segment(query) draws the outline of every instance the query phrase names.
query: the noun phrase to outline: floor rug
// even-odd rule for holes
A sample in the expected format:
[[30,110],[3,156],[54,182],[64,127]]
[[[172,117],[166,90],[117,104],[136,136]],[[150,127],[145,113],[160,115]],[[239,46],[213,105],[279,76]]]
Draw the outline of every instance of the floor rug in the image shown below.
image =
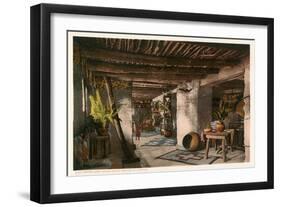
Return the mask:
[[201,152],[191,152],[183,150],[175,150],[170,152],[169,152],[158,157],[157,158],[157,159],[161,159],[173,161],[180,162],[192,165],[196,165],[211,164],[219,158],[218,156],[209,156],[208,159],[204,159],[205,153]]
[[143,146],[175,146],[177,142],[176,138],[172,138],[160,137],[161,138],[156,138],[142,145]]

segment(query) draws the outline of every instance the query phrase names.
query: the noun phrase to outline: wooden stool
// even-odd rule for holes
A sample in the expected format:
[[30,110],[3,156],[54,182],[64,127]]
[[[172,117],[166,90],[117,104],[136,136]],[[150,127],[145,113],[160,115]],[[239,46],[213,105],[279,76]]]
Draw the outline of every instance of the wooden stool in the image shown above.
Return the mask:
[[208,159],[209,147],[209,143],[211,138],[212,139],[216,141],[217,140],[221,140],[222,142],[222,158],[225,163],[226,159],[226,148],[225,150],[226,144],[226,139],[229,134],[228,132],[208,132],[204,134],[207,140],[206,139],[206,144],[205,159]]

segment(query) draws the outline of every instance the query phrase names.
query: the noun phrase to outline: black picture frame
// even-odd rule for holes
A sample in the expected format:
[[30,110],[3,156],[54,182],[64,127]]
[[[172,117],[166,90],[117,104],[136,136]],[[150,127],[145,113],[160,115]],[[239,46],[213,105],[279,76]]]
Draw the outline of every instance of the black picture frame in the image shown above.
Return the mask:
[[[273,47],[274,43],[274,20],[269,18],[221,15],[188,13],[161,11],[143,10],[112,8],[81,6],[46,4],[40,4],[31,7],[31,35],[30,39],[31,45],[31,135],[31,146],[30,159],[31,163],[30,186],[30,199],[35,202],[46,203],[80,201],[111,199],[129,198],[153,196],[161,196],[187,194],[248,190],[263,189],[272,189],[274,186],[274,143],[273,139],[274,135],[274,108],[273,104],[274,96],[274,73],[273,68],[274,64],[274,51]],[[267,26],[267,60],[268,58],[267,73],[268,77],[267,82],[267,111],[268,115],[267,120],[267,181],[263,182],[255,182],[232,184],[207,185],[201,186],[159,188],[98,192],[94,192],[67,194],[50,194],[50,171],[51,167],[50,156],[50,150],[51,146],[50,139],[50,125],[51,121],[50,106],[51,95],[50,90],[51,86],[50,61],[50,15],[53,13],[59,13],[123,17],[144,18],[201,22],[214,23],[226,23],[250,25],[262,25]]]

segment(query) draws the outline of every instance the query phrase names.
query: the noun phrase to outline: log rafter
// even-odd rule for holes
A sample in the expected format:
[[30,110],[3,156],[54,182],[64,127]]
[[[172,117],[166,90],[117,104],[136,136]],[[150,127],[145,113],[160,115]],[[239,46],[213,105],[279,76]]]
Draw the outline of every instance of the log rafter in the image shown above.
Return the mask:
[[180,67],[205,67],[205,68],[209,67],[213,68],[225,66],[231,66],[240,62],[236,60],[211,60],[195,59],[180,57],[162,57],[139,54],[130,53],[117,51],[101,49],[94,49],[88,50],[84,49],[81,53],[82,57],[97,61],[112,63],[124,64],[141,65],[153,66],[160,67],[173,67],[171,66]]

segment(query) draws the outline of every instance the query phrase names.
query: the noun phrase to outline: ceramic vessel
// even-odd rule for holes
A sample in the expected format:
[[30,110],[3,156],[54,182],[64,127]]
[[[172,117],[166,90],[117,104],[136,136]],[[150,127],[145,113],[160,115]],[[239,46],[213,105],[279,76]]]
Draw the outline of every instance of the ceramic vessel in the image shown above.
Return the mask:
[[224,124],[222,123],[224,122],[217,122],[216,127],[216,131],[219,132],[223,132],[225,128]]

